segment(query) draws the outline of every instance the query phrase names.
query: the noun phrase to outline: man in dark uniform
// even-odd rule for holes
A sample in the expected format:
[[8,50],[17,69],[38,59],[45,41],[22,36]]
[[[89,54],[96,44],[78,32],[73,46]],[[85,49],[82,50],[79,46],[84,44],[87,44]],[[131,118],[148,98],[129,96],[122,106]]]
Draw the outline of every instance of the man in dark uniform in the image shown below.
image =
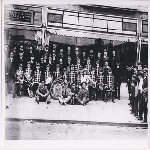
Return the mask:
[[40,65],[41,77],[42,80],[46,78],[45,77],[44,73],[46,69],[46,63],[44,63],[44,59],[45,58],[41,57]]
[[90,50],[89,58],[90,60],[90,64],[92,67],[93,68],[97,67],[96,66],[95,56],[93,52],[93,50]]
[[118,98],[120,101],[120,91],[121,79],[121,75],[122,77],[121,72],[121,68],[119,63],[116,63],[115,67],[114,65],[114,81],[115,95],[116,100]]
[[[104,55],[102,59],[103,61],[103,65],[101,66],[106,66],[104,64],[106,63],[104,62],[109,62],[109,58],[107,52],[106,48],[105,50],[104,48]],[[109,65],[109,64],[108,63],[108,65]]]
[[[130,100],[131,94],[131,81],[133,73],[132,64],[129,64],[127,67],[127,83],[129,96],[129,100]],[[129,104],[130,106],[131,102],[131,100]]]
[[36,63],[34,55],[32,53],[30,60],[31,70],[34,72],[36,69]]
[[21,92],[23,85],[24,77],[24,73],[22,67],[23,69],[23,65],[21,64],[20,63],[19,68],[16,72],[16,76],[15,79],[16,77],[15,81],[16,87],[16,92],[19,97],[21,97]]
[[49,46],[47,45],[45,45],[45,53],[47,56],[48,57],[50,53],[49,50]]
[[114,74],[114,72],[116,69],[116,65],[118,62],[118,58],[117,58],[115,50],[113,50],[112,55],[112,57],[110,61],[110,66],[112,70],[112,74]]
[[58,53],[56,58],[57,62],[57,63],[61,63],[59,62],[61,58],[64,63],[64,52],[62,48],[61,48],[59,53]]
[[11,93],[11,90],[14,98],[15,96],[15,76],[16,70],[15,66],[14,55],[12,51],[10,54],[10,56],[7,60],[5,66],[6,80],[8,93]]
[[103,67],[103,62],[101,54],[101,52],[98,52],[97,58],[97,62],[99,65],[99,67]]
[[144,117],[144,121],[142,121],[146,123],[147,121],[148,105],[147,107],[148,101],[148,68],[144,68],[143,71],[144,75],[143,84],[143,105]]
[[22,70],[23,69],[24,71],[26,66],[23,56],[23,51],[21,51],[20,50],[19,55],[16,61],[17,64],[16,65],[18,70],[20,64],[24,65],[23,66]]
[[[106,102],[105,97],[106,99],[105,94],[106,96],[107,84],[107,77],[109,73],[109,71],[112,69],[108,66],[108,62],[106,60],[105,62],[105,66],[103,68],[103,74],[102,72],[103,76],[103,101]],[[113,100],[112,102],[114,102]]]
[[77,65],[77,60],[79,57],[79,53],[78,55],[79,51],[78,46],[77,48],[76,46],[75,51],[73,55],[71,55],[71,64],[76,65]]
[[87,64],[87,59],[85,51],[82,52],[81,63],[82,67],[85,68]]

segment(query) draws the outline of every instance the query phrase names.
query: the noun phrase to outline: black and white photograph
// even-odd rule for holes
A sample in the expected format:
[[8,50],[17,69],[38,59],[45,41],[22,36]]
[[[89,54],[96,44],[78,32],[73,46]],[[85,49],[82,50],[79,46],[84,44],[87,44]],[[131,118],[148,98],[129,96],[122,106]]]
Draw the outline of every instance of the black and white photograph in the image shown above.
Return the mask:
[[[98,1],[88,2],[75,1],[64,3],[57,1],[57,3],[50,1],[43,2],[29,1],[23,1],[20,3],[14,0],[8,3],[3,2],[2,39],[3,40],[2,47],[2,90],[3,98],[2,100],[3,128],[4,141],[43,141],[49,141],[63,140],[80,141],[88,140],[86,148],[92,140],[101,141],[106,140],[138,140],[139,142],[135,147],[143,140],[147,141],[143,148],[148,147],[148,124],[149,120],[148,113],[148,17],[149,1],[120,1],[113,3]],[[130,146],[128,145],[119,145],[122,146]]]

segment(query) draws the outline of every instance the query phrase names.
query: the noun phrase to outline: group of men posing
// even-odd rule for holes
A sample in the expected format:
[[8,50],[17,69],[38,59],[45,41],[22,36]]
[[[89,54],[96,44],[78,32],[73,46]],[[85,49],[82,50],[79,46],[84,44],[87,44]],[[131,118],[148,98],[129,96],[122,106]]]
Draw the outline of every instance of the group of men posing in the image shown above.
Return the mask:
[[[59,66],[59,70],[62,77],[65,69],[69,73],[71,64],[75,65],[79,62],[83,69],[87,66],[87,61],[89,58],[90,62],[91,68],[96,69],[96,65],[98,64],[99,68],[103,68],[104,82],[106,84],[105,78],[107,81],[106,75],[107,77],[109,68],[111,68],[112,72],[114,76],[115,98],[120,99],[120,94],[121,74],[121,70],[118,58],[117,59],[115,51],[112,52],[112,56],[110,59],[107,54],[107,50],[105,49],[102,56],[101,52],[94,53],[93,50],[90,50],[88,56],[86,52],[87,51],[83,51],[81,55],[80,55],[77,47],[73,52],[70,47],[67,48],[67,52],[64,52],[63,48],[60,48],[58,53],[55,43],[51,52],[48,45],[42,47],[42,45],[38,45],[38,48],[36,48],[32,45],[26,46],[25,45],[15,46],[11,52],[10,51],[10,56],[6,59],[5,68],[6,75],[7,91],[10,92],[10,90],[15,98],[16,95],[21,96],[21,88],[23,87],[25,96],[29,94],[28,89],[29,85],[34,82],[35,83],[41,83],[38,89],[39,84],[35,84],[34,83],[35,87],[30,87],[33,91],[33,95],[40,95],[36,98],[38,99],[42,97],[46,97],[49,95],[50,83],[58,76],[53,72],[57,72],[57,66]],[[74,93],[70,92],[67,94],[71,95],[75,95],[74,99],[76,99],[79,103],[84,105],[89,101],[85,98],[82,102],[79,100],[80,94],[88,96],[87,88],[85,88],[86,82],[81,82],[82,88]],[[69,96],[64,96],[66,101],[62,102],[62,98],[59,97],[60,103],[64,103],[69,102],[70,98],[66,99]],[[47,89],[43,88],[46,84]],[[74,88],[78,90],[78,87]],[[76,86],[75,82],[71,87],[75,84]],[[40,94],[41,92],[45,94]]]
[[131,114],[135,114],[134,115],[137,119],[142,121],[143,122],[147,122],[148,106],[147,107],[148,103],[148,69],[146,65],[142,67],[142,64],[139,62],[137,66],[134,66],[130,64],[127,68],[127,78],[128,78],[127,82],[129,97],[130,102],[129,104],[131,108]]

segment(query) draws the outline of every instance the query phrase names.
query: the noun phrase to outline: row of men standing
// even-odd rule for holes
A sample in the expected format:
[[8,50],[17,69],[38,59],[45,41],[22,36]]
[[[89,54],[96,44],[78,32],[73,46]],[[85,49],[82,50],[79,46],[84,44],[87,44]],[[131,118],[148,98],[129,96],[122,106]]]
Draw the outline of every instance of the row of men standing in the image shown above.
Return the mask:
[[131,114],[135,114],[134,115],[137,119],[142,121],[143,122],[147,122],[147,117],[148,109],[147,104],[148,106],[148,70],[147,66],[143,66],[142,68],[142,65],[139,61],[138,66],[130,64],[127,68],[127,75],[128,79],[127,81],[129,97],[130,102],[129,104],[131,107]]

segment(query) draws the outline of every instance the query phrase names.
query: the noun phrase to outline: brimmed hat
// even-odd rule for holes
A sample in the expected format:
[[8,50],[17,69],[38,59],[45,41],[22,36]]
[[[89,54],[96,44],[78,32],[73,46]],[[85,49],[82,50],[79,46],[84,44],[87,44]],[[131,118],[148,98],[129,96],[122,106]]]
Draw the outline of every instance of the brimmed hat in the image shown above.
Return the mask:
[[107,52],[107,49],[104,49],[104,52]]
[[36,67],[38,66],[39,68],[40,64],[38,63],[37,62]]
[[148,68],[144,68],[143,71],[143,73],[148,72]]
[[132,81],[136,86],[137,84],[137,80],[136,79],[132,79]]
[[21,65],[20,63],[19,67],[23,67],[22,63]]
[[136,75],[131,76],[135,79],[136,79]]
[[142,65],[142,63],[140,62],[138,62],[138,65]]
[[85,67],[83,70],[83,72],[87,72],[88,71]]
[[50,67],[48,63],[46,67]]
[[76,46],[75,51],[78,51],[78,47],[77,48]]
[[83,83],[85,83],[87,86],[87,83],[86,82],[83,82],[80,84],[82,87]]
[[64,80],[64,84],[66,84],[67,86],[68,82],[67,80],[66,80]]
[[139,76],[140,74],[143,78],[143,72],[141,70],[137,75]]

